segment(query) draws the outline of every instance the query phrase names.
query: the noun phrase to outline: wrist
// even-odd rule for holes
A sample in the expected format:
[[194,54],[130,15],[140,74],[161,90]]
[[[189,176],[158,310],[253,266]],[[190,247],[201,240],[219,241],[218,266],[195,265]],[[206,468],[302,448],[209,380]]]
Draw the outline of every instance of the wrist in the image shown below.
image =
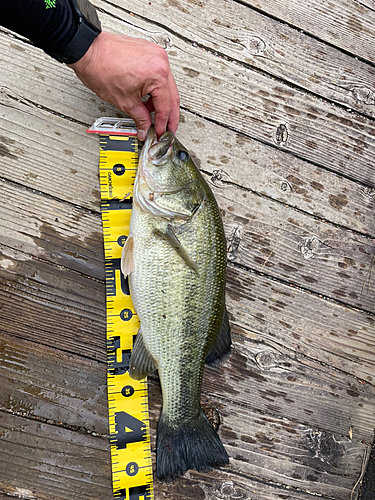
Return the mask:
[[60,62],[70,65],[75,63],[82,59],[89,50],[94,40],[101,32],[101,25],[94,6],[87,0],[69,0],[72,11],[77,27],[75,34],[63,51],[58,53],[48,53]]

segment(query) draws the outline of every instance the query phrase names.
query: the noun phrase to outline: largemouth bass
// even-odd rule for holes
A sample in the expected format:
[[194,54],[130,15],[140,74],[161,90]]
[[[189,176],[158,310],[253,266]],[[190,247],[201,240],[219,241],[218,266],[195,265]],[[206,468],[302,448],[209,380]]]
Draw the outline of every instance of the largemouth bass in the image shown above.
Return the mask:
[[130,360],[130,376],[139,381],[158,368],[164,402],[157,432],[157,475],[159,479],[168,481],[191,469],[200,471],[228,463],[228,456],[217,434],[205,416],[199,404],[204,363],[215,365],[230,352],[230,331],[225,301],[226,242],[220,213],[215,199],[208,185],[194,164],[188,152],[171,132],[166,132],[158,142],[154,127],[150,128],[141,154],[134,186],[133,205],[129,234],[122,254],[122,272],[129,277],[131,297],[141,324]]

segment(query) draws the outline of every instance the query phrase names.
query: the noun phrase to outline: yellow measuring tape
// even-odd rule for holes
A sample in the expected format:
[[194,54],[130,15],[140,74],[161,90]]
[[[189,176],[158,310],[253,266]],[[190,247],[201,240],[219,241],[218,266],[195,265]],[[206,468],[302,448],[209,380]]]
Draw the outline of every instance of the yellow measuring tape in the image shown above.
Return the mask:
[[131,351],[139,328],[139,321],[130,298],[128,282],[121,273],[120,264],[122,249],[128,235],[131,212],[133,187],[138,161],[138,145],[134,123],[129,119],[100,118],[87,132],[100,134],[100,163],[99,167],[102,205],[102,217],[104,242],[106,278],[107,342],[109,426],[111,449],[113,491],[115,500],[154,500],[148,407],[147,380],[135,381],[129,377],[129,363]]

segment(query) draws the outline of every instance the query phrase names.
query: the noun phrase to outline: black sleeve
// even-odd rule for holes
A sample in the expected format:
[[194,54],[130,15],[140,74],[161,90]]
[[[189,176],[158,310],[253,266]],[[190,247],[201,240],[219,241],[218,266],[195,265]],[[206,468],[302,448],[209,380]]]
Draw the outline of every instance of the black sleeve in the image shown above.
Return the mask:
[[1,25],[29,39],[37,46],[49,53],[55,53],[62,52],[72,39],[77,31],[77,24],[74,18],[71,6],[69,0],[0,0],[0,25]]

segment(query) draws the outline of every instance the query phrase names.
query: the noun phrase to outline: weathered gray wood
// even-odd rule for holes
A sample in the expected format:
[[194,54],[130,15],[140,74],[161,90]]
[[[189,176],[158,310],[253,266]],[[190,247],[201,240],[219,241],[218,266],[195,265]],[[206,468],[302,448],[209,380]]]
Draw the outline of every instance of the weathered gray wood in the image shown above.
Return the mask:
[[0,327],[2,332],[37,342],[69,352],[77,352],[92,359],[106,361],[105,324],[105,287],[103,282],[99,282],[57,266],[53,266],[41,260],[33,259],[29,255],[1,246],[0,269],[1,306]]
[[[375,71],[371,66],[348,55],[299,31],[266,16],[261,13],[235,1],[217,2],[210,0],[203,2],[186,2],[155,0],[151,4],[146,0],[137,1],[129,0],[117,0],[117,5],[157,23],[174,33],[196,42],[213,51],[218,52],[243,63],[257,68],[324,97],[375,117],[375,102],[374,91]],[[311,9],[310,3],[305,6],[298,3],[299,12],[304,8]],[[105,1],[99,4],[105,9]],[[273,8],[273,15],[279,15]]]
[[111,477],[109,444],[107,440],[72,431],[59,427],[25,419],[14,415],[0,412],[0,433],[1,439],[0,468],[0,490],[6,493],[28,499],[67,499],[108,500],[112,499],[111,488]]
[[[361,313],[302,291],[297,288],[278,283],[247,273],[230,265],[227,274],[227,301],[232,327],[235,332],[267,346],[291,349],[296,357],[301,355],[314,359],[373,384],[375,380],[375,363],[373,346],[375,342],[375,318]],[[278,366],[278,355],[275,359],[261,356],[258,360],[259,366]]]
[[[285,488],[281,485],[266,484],[255,481],[251,482],[246,478],[229,476],[223,472],[219,473],[213,471],[208,474],[197,474],[193,472],[189,473],[187,477],[180,478],[177,483],[167,484],[156,483],[158,494],[157,500],[184,500],[188,499],[197,500],[279,500],[311,500],[311,495],[302,491],[296,490],[292,488]],[[329,499],[328,497],[322,496],[323,500]]]
[[[159,28],[155,32],[155,26],[128,15],[118,9],[111,7],[117,15],[136,25],[139,35],[154,38],[162,45],[168,37],[170,59],[181,95],[183,106],[210,119],[221,122],[239,131],[329,168],[371,186],[375,179],[372,163],[375,143],[375,126],[371,120],[350,113],[270,79],[263,75],[220,58],[191,45]],[[26,51],[41,59],[39,76],[44,78],[44,84],[53,90],[48,94],[40,92],[40,86],[35,80],[35,72],[28,69],[26,53],[12,48],[8,37],[4,35],[1,39],[1,49],[5,54],[1,67],[7,87],[11,88],[15,94],[24,96],[48,108],[54,108],[58,112],[82,120],[81,108],[85,111],[85,121],[99,112],[97,100],[77,82],[72,82],[72,75],[67,76],[67,85],[64,97],[60,96],[65,86],[65,72],[60,67],[60,73],[48,65],[55,64],[27,45]],[[103,27],[115,32],[124,32],[128,25],[116,19],[102,15]],[[22,65],[24,77],[21,81],[15,68]],[[12,40],[12,44],[20,44],[23,50],[25,44]],[[216,80],[218,75],[223,76],[219,84]],[[72,91],[74,98],[69,101]],[[80,101],[79,111],[75,110]]]
[[284,206],[261,198],[253,193],[241,192],[237,187],[226,185],[224,189],[213,186],[213,191],[218,201],[221,211],[228,243],[229,260],[300,286],[348,304],[375,312],[373,285],[370,278],[375,250],[374,241],[311,218],[297,212],[285,211]]
[[[109,447],[106,440],[41,423],[0,412],[0,432],[2,436],[2,452],[0,456],[0,488],[5,494],[30,500],[64,499],[75,500],[108,500],[112,499]],[[256,495],[257,500],[306,500],[311,497],[308,494],[278,485],[266,484],[225,471],[214,470],[204,474],[190,472],[183,478],[168,484],[155,483],[155,500],[183,498],[187,500],[223,498],[227,499],[252,498],[248,495]]]
[[375,226],[373,219],[375,204],[373,191],[345,178],[303,161],[291,155],[209,122],[187,112],[182,112],[178,135],[184,145],[190,149],[197,164],[203,171],[211,173],[211,184],[225,189],[226,183],[234,183],[246,188],[334,223],[371,235],[375,235]]
[[1,243],[34,256],[45,259],[57,264],[66,266],[74,270],[100,279],[104,278],[104,262],[101,218],[99,214],[93,214],[57,200],[45,197],[41,194],[10,183],[0,182],[0,195],[2,210],[2,216],[0,222]]
[[[373,348],[375,332],[374,321],[372,317],[280,283],[275,282],[230,266],[227,277],[227,297],[232,323],[240,334],[267,344],[274,342],[313,358],[370,382],[375,380],[375,373]],[[105,362],[104,340],[105,318],[105,293],[104,284],[49,264],[2,246],[0,262],[1,281],[0,292],[2,311],[0,322],[2,331],[20,337],[36,341],[71,352],[79,352],[85,356]],[[18,318],[26,318],[22,323]],[[91,340],[87,344],[87,334]]]
[[[206,370],[203,394],[203,406],[209,418],[215,422],[219,418],[223,421],[219,431],[231,459],[230,467],[224,469],[232,475],[241,475],[301,489],[307,489],[317,494],[327,494],[330,498],[347,499],[359,473],[366,445],[360,442],[366,435],[353,424],[353,437],[313,427],[315,419],[312,411],[307,410],[306,424],[299,424],[295,421],[273,415],[274,410],[263,414],[252,410],[257,407],[256,400],[259,396],[255,392],[252,401],[241,408],[234,405],[232,399],[238,392],[239,384],[227,381],[220,396],[211,397],[213,381],[217,376],[216,370]],[[62,425],[75,425],[91,431],[106,430],[107,413],[104,396],[106,379],[105,366],[87,361],[76,355],[69,357],[54,349],[38,348],[35,343],[22,341],[18,344],[11,337],[2,335],[0,344],[2,356],[0,366],[1,407],[18,415],[53,420],[59,424],[62,435],[67,431]],[[281,384],[266,384],[267,371],[275,371],[275,366],[265,368],[263,364],[262,370],[256,369],[246,383],[254,386],[254,377],[259,381],[263,378],[261,396],[268,400],[281,396],[290,404],[294,389],[283,395]],[[160,411],[161,397],[159,385],[153,376],[149,384],[149,394],[153,450],[155,441],[155,430]],[[298,369],[299,375],[290,363],[287,369],[289,385],[308,385],[303,381],[318,370],[307,366],[305,375]],[[336,397],[329,397],[322,408],[316,399],[317,411],[324,411],[328,414],[337,413],[337,398],[341,398],[337,389],[330,387]],[[227,363],[221,370],[232,376],[234,366],[240,379],[244,374],[243,365]],[[285,355],[277,371],[281,381],[283,372],[288,364],[288,356]],[[323,373],[319,376],[323,392],[327,374]],[[358,394],[358,403],[366,406],[366,398]],[[50,430],[46,425],[43,438],[49,438]],[[257,357],[265,359],[264,352],[258,350]],[[301,405],[305,408],[303,394],[301,390]],[[372,422],[370,417],[368,424],[370,434]],[[269,348],[266,355],[272,356]],[[98,473],[96,466],[92,473]],[[85,384],[78,382],[84,378]],[[76,413],[70,417],[69,411]],[[337,430],[341,425],[337,420]],[[7,400],[7,391],[11,396]],[[81,452],[86,455],[85,449]]]
[[[370,278],[375,250],[373,241],[356,235],[291,210],[281,204],[262,198],[250,192],[244,192],[238,187],[226,185],[225,189],[212,186],[222,212],[229,248],[229,260],[312,290],[338,300],[374,312],[373,283]],[[99,215],[88,213],[57,200],[51,199],[9,183],[0,184],[0,202],[3,207],[0,232],[3,244],[30,254],[70,268],[98,279],[104,279],[101,221]]]
[[[212,174],[211,181],[217,186],[225,186],[225,182],[231,182],[265,195],[331,222],[371,235],[375,235],[375,224],[371,224],[375,203],[371,191],[354,182],[298,159],[289,154],[248,138],[187,112],[182,112],[178,135],[183,144],[189,149],[200,168]],[[79,206],[99,211],[98,158],[98,138],[85,133],[82,126],[28,104],[7,99],[3,94],[4,118],[0,141],[4,158],[0,165],[0,176]]]
[[[374,422],[374,407],[373,388],[368,384],[363,384],[354,378],[344,379],[338,372],[309,359],[298,353],[298,349],[291,351],[275,339],[266,344],[249,332],[247,341],[244,337],[238,337],[236,349],[225,369],[213,372],[206,389],[208,393],[242,405],[250,402],[254,409],[282,417],[286,414],[294,421],[304,423],[314,422],[314,426],[346,436],[351,426],[355,427],[355,439],[370,439]],[[2,330],[11,334],[15,329],[17,335],[35,340],[41,340],[50,345],[60,346],[78,354],[86,353],[95,359],[101,352],[101,359],[105,360],[105,349],[98,351],[97,345],[100,339],[104,345],[104,327],[101,331],[102,338],[98,339],[94,332],[84,329],[78,336],[74,326],[66,327],[70,320],[70,315],[65,321],[62,313],[59,325],[53,325],[58,321],[49,312],[45,303],[43,309],[37,310],[39,322],[35,320],[30,322],[24,306],[23,317],[27,317],[27,329],[15,321],[15,312],[20,309],[14,299],[10,306],[13,316],[9,314],[4,306],[4,326]],[[237,277],[236,283],[237,297],[241,299],[239,282]],[[27,303],[18,289],[17,294],[27,307]],[[67,330],[64,336],[59,337],[59,328]],[[61,297],[61,301],[66,301],[66,291]],[[13,286],[8,272],[8,282]],[[102,308],[96,315],[104,314]],[[21,274],[23,277],[28,274],[23,270]],[[43,283],[41,289],[48,287]],[[87,291],[81,287],[81,293]],[[267,397],[267,388],[271,391]],[[46,272],[40,276],[45,278]],[[270,309],[267,303],[265,309]],[[40,292],[35,293],[40,296]]]
[[291,0],[286,3],[281,0],[272,1],[268,0],[243,0],[247,5],[256,7],[268,14],[311,34],[320,39],[371,62],[375,62],[375,44],[374,40],[375,28],[375,12],[373,0],[352,1],[348,0],[323,0],[313,3],[306,1]]
[[[0,408],[11,411],[16,414],[26,417],[41,418],[76,428],[82,428],[98,434],[108,435],[108,409],[106,379],[106,365],[74,354],[67,354],[60,350],[51,348],[36,342],[26,341],[18,337],[0,333]],[[76,353],[80,352],[80,348],[75,348]]]
[[[234,128],[250,136],[281,147],[294,154],[322,165],[351,178],[373,185],[375,177],[372,167],[372,149],[374,145],[375,126],[372,120],[348,113],[329,104],[300,92],[248,69],[216,57],[203,49],[195,48],[169,33],[157,32],[151,35],[158,43],[166,45],[177,83],[182,95],[182,105],[199,114]],[[130,17],[119,9],[107,4],[109,11],[127,21]],[[130,15],[138,27],[150,37],[151,25],[145,25]],[[112,31],[118,31],[117,19],[103,18]],[[355,167],[360,162],[360,168]]]
[[99,155],[98,137],[85,133],[86,127],[65,119],[23,101],[12,100],[3,93],[0,98],[0,106],[3,118],[1,123],[0,140],[1,155],[0,168],[0,176],[63,200],[75,205],[80,206],[93,210],[100,211],[100,196],[98,175]]
[[[217,422],[218,417],[222,423],[219,429],[219,434],[225,445],[230,457],[230,466],[222,470],[276,484],[324,495],[341,500],[350,500],[350,493],[359,475],[366,446],[356,440],[295,422],[284,417],[280,418],[267,412],[264,414],[252,411],[255,393],[248,403],[239,407],[232,401],[227,399],[230,393],[223,387],[226,399],[216,395],[212,399],[211,376],[215,379],[215,370],[207,370],[204,376],[203,407],[208,417]],[[160,411],[160,390],[158,385],[149,384],[149,406],[152,426],[155,427]],[[265,389],[263,394],[272,399],[272,390]],[[236,399],[236,393],[242,389],[233,385],[232,393]],[[224,366],[220,371],[226,371],[229,366]],[[247,380],[248,385],[252,386],[252,380]],[[330,412],[332,408],[327,407],[325,411]],[[154,429],[151,436],[155,435]]]

